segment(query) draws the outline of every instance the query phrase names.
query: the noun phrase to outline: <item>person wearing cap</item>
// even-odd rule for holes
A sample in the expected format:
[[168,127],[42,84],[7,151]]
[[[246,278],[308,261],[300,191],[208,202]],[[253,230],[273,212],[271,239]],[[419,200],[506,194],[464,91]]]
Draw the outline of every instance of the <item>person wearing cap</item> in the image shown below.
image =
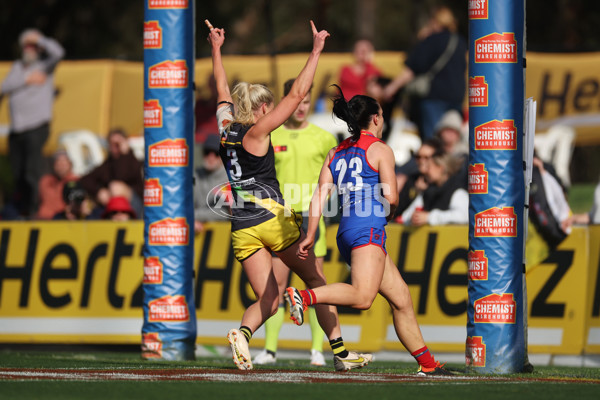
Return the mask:
[[111,198],[107,204],[101,216],[102,219],[116,221],[127,221],[136,218],[136,214],[127,198],[122,196],[117,196]]
[[63,191],[63,200],[66,205],[64,211],[57,213],[53,218],[53,220],[67,220],[71,221],[84,220],[95,220],[100,218],[100,208],[95,207],[95,205],[78,181],[69,181],[64,184]]
[[43,171],[42,149],[49,135],[55,94],[54,79],[54,72],[57,65],[64,56],[64,49],[56,40],[46,37],[37,29],[27,29],[20,35],[19,40],[22,53],[21,58],[15,61],[0,88],[0,97],[8,96],[10,112],[10,131],[8,141],[8,157],[15,183],[13,201],[23,216],[34,216],[37,210],[38,183]]
[[143,191],[144,187],[143,170],[143,164],[135,156],[129,145],[126,132],[120,128],[112,128],[107,135],[108,147],[108,156],[106,160],[81,178],[79,182],[84,189],[91,195],[95,202],[104,207],[108,204],[109,200],[113,197],[121,196],[126,197],[138,215],[143,213]]
[[58,213],[64,210],[66,205],[62,195],[65,183],[69,181],[77,180],[78,176],[73,173],[72,163],[65,150],[61,149],[56,151],[53,157],[53,163],[52,172],[42,176],[39,182],[39,189],[40,205],[37,214],[37,219],[52,219]]
[[195,233],[201,233],[204,229],[204,222],[213,221],[223,221],[228,220],[229,211],[227,205],[228,177],[219,154],[220,140],[218,134],[209,134],[206,139],[203,145],[203,153],[202,166],[194,172],[194,214],[195,222],[194,229]]
[[465,142],[463,132],[463,119],[460,113],[455,110],[448,110],[442,117],[436,126],[435,130],[443,145],[444,151],[448,154],[462,158],[468,155],[468,144]]

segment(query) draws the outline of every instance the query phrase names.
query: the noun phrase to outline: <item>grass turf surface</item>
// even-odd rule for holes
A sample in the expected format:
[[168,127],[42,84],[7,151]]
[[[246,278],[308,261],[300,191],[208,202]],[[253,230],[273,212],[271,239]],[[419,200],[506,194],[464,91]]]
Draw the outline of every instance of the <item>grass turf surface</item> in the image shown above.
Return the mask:
[[[220,381],[174,381],[169,379],[160,381],[144,378],[133,380],[103,380],[85,381],[73,379],[57,380],[8,379],[0,377],[0,399],[168,399],[190,397],[205,399],[242,398],[246,400],[258,399],[301,398],[311,400],[361,398],[376,399],[421,398],[464,399],[468,397],[486,399],[529,399],[533,398],[556,399],[572,398],[581,399],[600,399],[600,368],[550,367],[536,367],[534,373],[485,377],[467,374],[467,380],[414,379],[415,363],[383,362],[376,361],[367,367],[356,372],[334,374],[331,368],[310,368],[305,360],[283,360],[273,367],[257,367],[257,372],[239,373],[227,357],[201,358],[195,361],[183,362],[145,361],[140,358],[139,352],[47,351],[36,351],[4,349],[0,351],[0,372],[10,369],[27,373],[31,368],[38,372],[44,369],[61,370],[98,370],[119,374],[141,370],[178,375],[199,371],[218,372]],[[311,375],[340,377],[339,381],[323,383],[292,383],[243,381],[247,378],[270,374],[275,370],[283,376],[286,372]],[[353,374],[361,377],[389,375],[406,376],[406,380],[394,382],[349,382]],[[450,368],[464,375],[464,365],[449,365]]]

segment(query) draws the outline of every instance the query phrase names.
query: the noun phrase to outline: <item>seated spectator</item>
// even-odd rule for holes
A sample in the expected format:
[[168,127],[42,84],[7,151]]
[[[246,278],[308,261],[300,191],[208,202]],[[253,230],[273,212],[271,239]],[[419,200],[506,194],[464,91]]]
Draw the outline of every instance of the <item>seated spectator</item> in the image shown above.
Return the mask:
[[445,153],[451,155],[460,161],[460,167],[457,173],[462,175],[462,179],[464,183],[464,188],[467,189],[468,175],[468,160],[469,152],[467,135],[463,135],[463,119],[460,113],[454,109],[446,112],[436,126],[435,135],[440,139]]
[[395,218],[400,219],[396,222],[401,222],[401,215],[415,199],[420,194],[429,186],[425,179],[425,173],[434,155],[439,155],[444,153],[441,141],[435,137],[426,140],[421,146],[414,157],[396,171],[399,194],[399,203],[396,211]]
[[60,150],[54,153],[53,161],[52,172],[42,176],[39,182],[39,186],[40,206],[37,214],[37,218],[42,219],[52,219],[58,213],[64,211],[66,205],[63,199],[63,189],[66,182],[76,180],[78,177],[73,173],[71,161],[65,150]]
[[448,154],[437,154],[432,157],[424,173],[425,180],[428,185],[427,189],[419,195],[415,199],[402,215],[402,220],[406,225],[421,226],[426,224],[433,225],[456,224],[467,224],[469,220],[469,196],[464,184],[462,175],[457,173],[460,167],[460,161]]
[[195,222],[194,229],[195,233],[201,233],[204,229],[203,222],[221,220],[227,220],[227,216],[229,212],[228,208],[223,209],[219,207],[224,204],[229,204],[227,192],[229,191],[228,181],[228,177],[219,155],[220,140],[218,135],[212,134],[207,137],[203,147],[203,154],[202,167],[196,170],[194,174],[194,212]]
[[135,156],[128,143],[126,133],[120,129],[112,129],[107,136],[109,151],[107,159],[100,165],[84,176],[79,181],[81,185],[93,198],[100,205],[105,208],[111,198],[119,196],[125,197],[131,204],[137,215],[141,215],[143,211],[143,191],[144,185],[142,164]]
[[126,197],[118,196],[110,199],[102,214],[101,218],[114,221],[127,221],[136,218],[136,214]]
[[63,191],[63,200],[65,203],[65,207],[64,211],[58,213],[52,218],[55,220],[94,220],[99,218],[102,208],[97,208],[86,192],[77,181],[69,181],[64,184]]
[[550,164],[545,163],[534,154],[533,162],[532,179],[529,195],[529,217],[526,244],[526,261],[528,268],[537,265],[547,258],[551,251],[555,249],[571,232],[571,226],[574,221],[565,193],[560,181],[554,172]]
[[444,148],[444,152],[459,158],[467,159],[469,150],[468,148],[468,144],[463,133],[463,119],[460,113],[455,110],[446,111],[436,126],[435,129],[436,134],[441,141]]

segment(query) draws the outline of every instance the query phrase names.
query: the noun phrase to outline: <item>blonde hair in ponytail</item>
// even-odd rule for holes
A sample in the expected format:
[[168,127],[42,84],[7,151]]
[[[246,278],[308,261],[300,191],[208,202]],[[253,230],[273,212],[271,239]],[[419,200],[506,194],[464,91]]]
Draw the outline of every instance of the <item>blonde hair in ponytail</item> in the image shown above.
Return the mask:
[[235,107],[234,122],[244,125],[252,125],[254,122],[254,113],[263,103],[270,104],[274,103],[274,95],[267,87],[261,84],[253,84],[245,82],[241,82],[236,84],[232,91],[232,96]]

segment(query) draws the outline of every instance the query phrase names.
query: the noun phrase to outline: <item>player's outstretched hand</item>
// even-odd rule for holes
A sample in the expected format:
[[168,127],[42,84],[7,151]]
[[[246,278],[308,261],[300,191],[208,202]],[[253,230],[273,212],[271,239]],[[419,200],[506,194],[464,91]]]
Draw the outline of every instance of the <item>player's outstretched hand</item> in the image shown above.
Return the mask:
[[309,250],[314,246],[314,238],[306,237],[299,245],[297,252],[297,256],[301,259],[303,260],[307,258]]
[[325,42],[325,39],[331,35],[325,30],[319,31],[318,32],[312,20],[310,20],[313,36],[313,50],[319,52],[319,53],[323,50]]
[[210,31],[207,39],[213,48],[220,48],[223,44],[225,40],[225,31],[224,29],[216,28],[212,28]]

